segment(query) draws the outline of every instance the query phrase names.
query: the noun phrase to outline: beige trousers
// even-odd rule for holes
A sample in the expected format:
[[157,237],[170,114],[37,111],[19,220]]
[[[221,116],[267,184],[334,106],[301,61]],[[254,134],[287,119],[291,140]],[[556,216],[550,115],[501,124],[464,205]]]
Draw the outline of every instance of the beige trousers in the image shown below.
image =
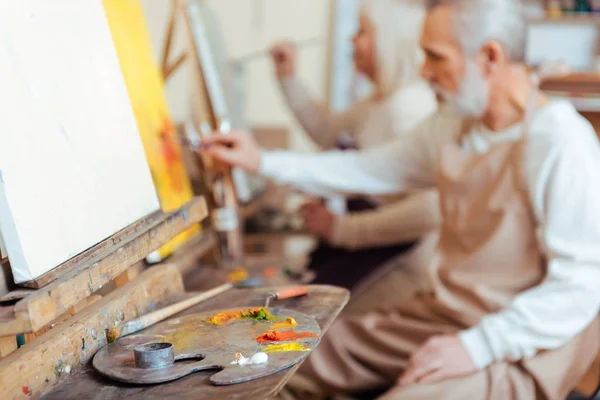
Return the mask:
[[[429,385],[415,384],[404,387],[395,386],[380,395],[376,400],[510,400],[535,400],[544,398],[538,392],[533,378],[529,377],[523,379],[524,372],[520,368],[506,363],[493,365],[472,375],[461,378],[448,380]],[[276,398],[282,400],[323,400],[330,397],[334,399],[352,399],[352,396],[341,396],[337,397],[325,391],[309,379],[298,374],[291,378],[288,384]],[[515,397],[514,393],[520,393],[519,397]]]
[[330,329],[319,346],[307,359],[277,398],[284,400],[319,400],[335,395],[347,395],[368,391],[381,391],[380,400],[532,400],[545,398],[538,391],[534,379],[519,364],[507,363],[497,363],[471,375],[434,384],[415,384],[404,387],[395,386],[395,382],[405,369],[409,355],[431,335],[452,333],[456,330],[440,321],[428,322],[416,320],[395,312],[384,312],[339,319]]

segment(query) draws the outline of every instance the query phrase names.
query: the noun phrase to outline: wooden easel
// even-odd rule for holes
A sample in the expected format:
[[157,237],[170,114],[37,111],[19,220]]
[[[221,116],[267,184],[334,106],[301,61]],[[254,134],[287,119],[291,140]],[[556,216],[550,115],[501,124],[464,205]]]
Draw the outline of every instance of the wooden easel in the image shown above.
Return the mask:
[[220,122],[224,119],[228,119],[227,110],[224,110],[222,106],[218,104],[220,99],[215,99],[215,93],[211,93],[216,85],[211,82],[212,77],[208,76],[207,72],[203,69],[200,60],[202,56],[192,44],[192,49],[178,55],[173,62],[169,62],[171,57],[174,31],[177,25],[177,20],[178,16],[183,15],[186,19],[186,27],[188,39],[193,43],[194,39],[188,18],[189,17],[187,8],[188,0],[172,0],[168,26],[163,48],[162,61],[161,65],[163,76],[165,83],[173,73],[186,61],[191,60],[193,63],[201,82],[204,102],[203,106],[206,110],[206,118],[213,130],[218,130]]
[[[176,211],[169,213],[157,212],[142,219],[26,285],[33,289],[12,291],[5,299],[18,299],[15,304],[0,305],[0,393],[0,399],[24,397],[28,395],[39,396],[51,390],[60,379],[91,359],[98,349],[106,344],[105,332],[108,328],[146,313],[184,296],[184,291],[181,273],[176,266],[167,264],[152,267],[142,273],[143,261],[146,256],[192,226],[204,220],[208,214],[205,200],[198,196]],[[17,340],[26,343],[18,348]],[[192,241],[202,241],[202,235]]]
[[167,32],[164,44],[161,67],[164,81],[167,81],[170,76],[187,60],[188,56],[187,52],[182,53],[176,58],[174,62],[169,63],[170,53],[171,55],[171,49],[178,11],[181,6],[179,0],[173,0],[171,4],[171,8]]

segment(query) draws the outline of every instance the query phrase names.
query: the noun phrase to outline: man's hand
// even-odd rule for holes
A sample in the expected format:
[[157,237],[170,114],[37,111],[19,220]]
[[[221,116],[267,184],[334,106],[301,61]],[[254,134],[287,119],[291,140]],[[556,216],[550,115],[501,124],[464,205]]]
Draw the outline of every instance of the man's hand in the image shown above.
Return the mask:
[[251,173],[258,173],[260,164],[261,149],[252,136],[243,131],[232,131],[226,134],[216,133],[206,138],[202,139],[202,146],[198,153],[204,155],[208,155],[218,162],[235,167],[239,167]]
[[271,55],[275,69],[276,75],[281,78],[292,76],[295,74],[296,64],[296,49],[293,43],[288,41],[280,41],[271,48]]
[[449,379],[468,375],[476,371],[476,367],[473,363],[470,356],[457,336],[438,336],[431,338],[419,349],[410,358],[408,367],[404,374],[398,379],[398,384],[402,386],[413,383],[433,383]]
[[300,211],[304,221],[304,225],[307,231],[326,241],[330,242],[333,234],[334,216],[321,202],[315,201],[306,203],[301,206]]

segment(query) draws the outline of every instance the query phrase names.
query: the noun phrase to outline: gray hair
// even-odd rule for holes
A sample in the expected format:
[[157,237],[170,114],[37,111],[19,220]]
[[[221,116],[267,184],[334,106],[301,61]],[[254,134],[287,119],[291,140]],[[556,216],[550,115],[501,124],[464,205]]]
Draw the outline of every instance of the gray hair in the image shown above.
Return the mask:
[[527,43],[527,22],[523,6],[519,0],[426,0],[426,7],[428,11],[438,6],[449,5],[455,9],[455,21],[457,37],[465,53],[469,56],[475,55],[486,41],[494,40],[501,44],[512,62],[524,62]]

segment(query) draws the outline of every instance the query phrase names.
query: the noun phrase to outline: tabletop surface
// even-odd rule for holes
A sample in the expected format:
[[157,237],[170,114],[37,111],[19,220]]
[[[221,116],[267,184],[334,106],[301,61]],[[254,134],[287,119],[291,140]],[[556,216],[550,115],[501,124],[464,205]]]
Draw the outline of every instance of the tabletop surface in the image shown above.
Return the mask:
[[[266,399],[278,393],[301,364],[298,364],[288,369],[269,376],[245,383],[227,386],[213,386],[208,379],[214,372],[198,372],[172,382],[154,385],[129,385],[113,381],[98,374],[89,363],[74,372],[50,392],[41,399],[110,399],[117,398],[140,399]],[[278,301],[275,306],[298,311],[314,317],[324,334],[349,300],[349,292],[343,288],[321,285],[311,285],[307,296],[290,300]],[[189,309],[172,318],[188,314],[221,309],[264,305],[265,296],[269,289],[260,287],[259,289],[234,289]]]

